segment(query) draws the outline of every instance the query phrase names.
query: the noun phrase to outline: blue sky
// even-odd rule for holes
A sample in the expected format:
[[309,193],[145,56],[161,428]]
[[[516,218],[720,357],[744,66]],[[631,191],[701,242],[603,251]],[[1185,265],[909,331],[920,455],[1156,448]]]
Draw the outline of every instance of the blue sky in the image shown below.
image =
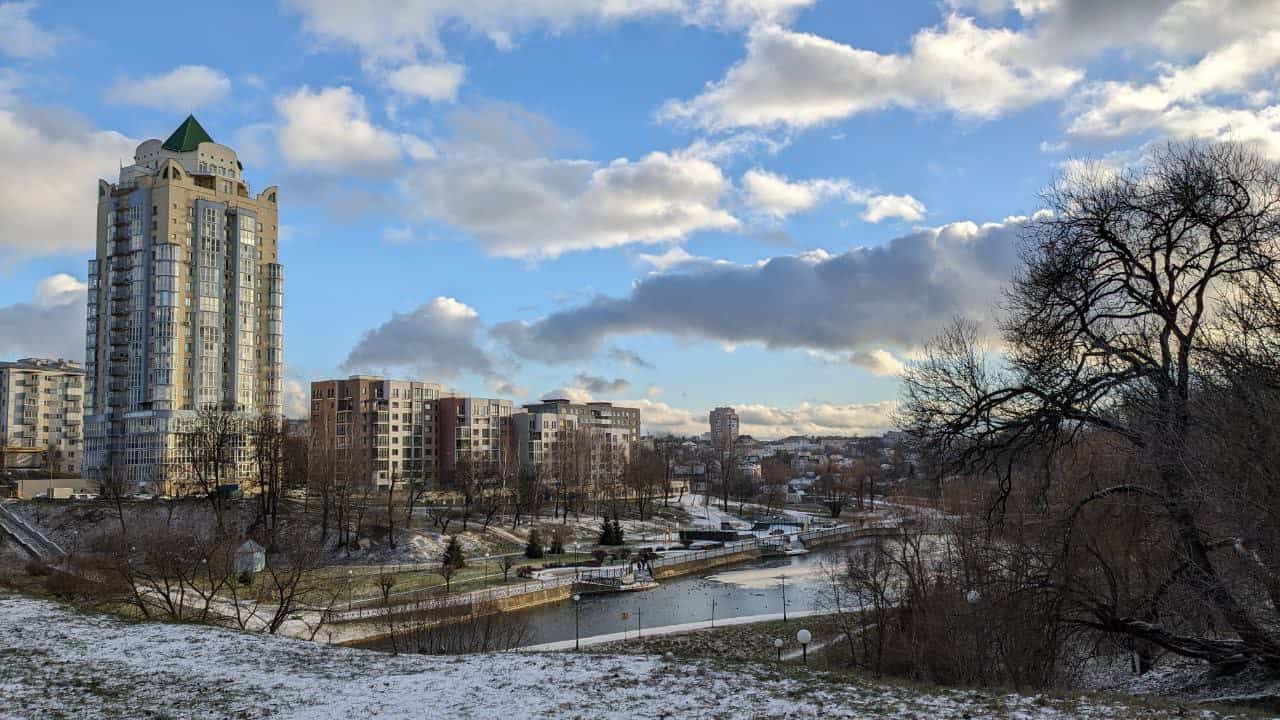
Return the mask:
[[1280,16],[1268,2],[1017,0],[881,3],[834,0],[412,0],[376,3],[287,0],[281,3],[231,3],[210,14],[174,19],[172,4],[0,3],[0,355],[82,355],[83,278],[93,242],[94,190],[144,138],[164,137],[191,111],[215,139],[238,150],[254,188],[280,184],[286,273],[286,350],[295,409],[307,380],[363,371],[432,379],[462,391],[531,400],[550,393],[638,403],[651,430],[702,431],[709,407],[729,403],[742,409],[744,431],[760,435],[869,432],[887,428],[897,390],[894,373],[952,315],[988,318],[1014,265],[1016,239],[1042,188],[1084,160],[1115,169],[1140,161],[1144,147],[1166,139],[1236,140],[1280,158]]

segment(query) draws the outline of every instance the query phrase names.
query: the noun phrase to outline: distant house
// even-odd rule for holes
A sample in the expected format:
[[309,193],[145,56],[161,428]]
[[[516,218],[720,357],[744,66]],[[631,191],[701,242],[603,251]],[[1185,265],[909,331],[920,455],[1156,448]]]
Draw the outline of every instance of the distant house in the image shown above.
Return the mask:
[[252,539],[248,539],[238,548],[235,554],[235,569],[237,573],[256,573],[262,571],[265,567],[265,549]]

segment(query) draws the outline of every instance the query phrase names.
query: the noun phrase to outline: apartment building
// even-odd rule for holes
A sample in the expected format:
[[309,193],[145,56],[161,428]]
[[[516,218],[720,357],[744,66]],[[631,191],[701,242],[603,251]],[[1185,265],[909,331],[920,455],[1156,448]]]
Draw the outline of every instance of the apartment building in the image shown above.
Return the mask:
[[525,465],[541,465],[549,467],[559,462],[565,462],[566,458],[557,455],[578,437],[579,418],[576,414],[564,413],[531,412],[525,410],[511,415],[511,424],[516,456]]
[[29,358],[11,362],[0,362],[0,467],[13,467],[52,469],[66,473],[79,473],[83,459],[83,406],[85,371],[80,364],[63,360]]
[[[179,439],[204,407],[231,412],[247,422],[264,415],[282,414],[283,351],[283,270],[278,257],[278,189],[272,185],[253,195],[235,150],[217,142],[190,116],[165,140],[149,139],[138,146],[132,164],[121,169],[116,183],[99,180],[96,257],[89,262],[86,348],[85,429],[85,471],[92,476],[109,467],[140,483],[180,475],[185,463]],[[235,473],[242,481],[253,477],[252,450],[243,437],[234,444]]]
[[513,416],[517,449],[522,463],[552,465],[562,453],[559,443],[574,442],[577,449],[563,451],[579,453],[588,464],[588,473],[596,490],[604,484],[617,481],[626,462],[640,437],[640,413],[638,409],[615,406],[608,402],[574,403],[566,399],[554,398],[523,406],[524,411]]
[[735,409],[731,407],[716,407],[709,414],[710,428],[710,439],[712,447],[718,451],[731,451],[739,434],[739,420]]
[[454,480],[458,462],[467,459],[476,463],[484,463],[491,469],[496,469],[498,463],[510,461],[514,446],[511,422],[513,411],[513,401],[503,399],[453,396],[441,398],[437,404],[438,442],[438,476],[441,484],[446,487]]
[[356,374],[347,379],[322,380],[311,383],[311,401],[310,430],[314,456],[323,460],[341,463],[352,471],[367,475],[369,483],[386,488],[395,479],[396,483],[425,483],[433,486],[437,480],[437,411],[442,389],[438,384],[411,380],[399,380]]

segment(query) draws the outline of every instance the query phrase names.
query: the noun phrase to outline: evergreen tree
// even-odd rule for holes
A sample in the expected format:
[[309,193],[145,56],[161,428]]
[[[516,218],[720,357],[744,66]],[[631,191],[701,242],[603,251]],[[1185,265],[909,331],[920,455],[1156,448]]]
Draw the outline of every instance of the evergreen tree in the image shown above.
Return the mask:
[[451,536],[450,540],[444,552],[442,559],[442,565],[458,569],[464,568],[466,564],[461,546],[456,536]]
[[613,520],[613,545],[623,545],[625,541],[624,538],[624,532],[619,520],[615,517]]
[[529,537],[526,545],[525,552],[526,557],[532,559],[539,559],[543,557],[544,551],[540,535],[537,529],[533,527],[530,531]]
[[550,555],[560,555],[564,554],[564,540],[565,538],[563,530],[556,530],[553,535],[549,551]]
[[613,535],[612,526],[610,520],[606,519],[603,523],[598,542],[599,545],[612,545]]

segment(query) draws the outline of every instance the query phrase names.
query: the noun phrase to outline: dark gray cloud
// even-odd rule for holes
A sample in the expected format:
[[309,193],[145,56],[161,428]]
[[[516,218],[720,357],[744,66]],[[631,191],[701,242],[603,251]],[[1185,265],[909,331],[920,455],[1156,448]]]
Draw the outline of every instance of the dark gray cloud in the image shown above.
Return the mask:
[[615,395],[625,392],[630,389],[631,383],[623,378],[615,378],[611,380],[601,376],[591,375],[585,372],[580,372],[574,376],[574,384],[595,396],[600,395]]
[[610,360],[630,366],[646,369],[654,369],[654,365],[636,352],[620,348],[614,347],[609,349],[607,356]]
[[956,314],[986,319],[1017,262],[1016,240],[1025,218],[1011,218],[1005,222],[982,225],[966,222],[917,231],[876,247],[855,249],[837,256],[818,251],[798,256],[778,256],[756,264],[712,263],[687,264],[639,279],[626,297],[599,296],[582,306],[561,311],[532,322],[514,321],[498,324],[490,331],[520,355],[546,362],[567,362],[594,355],[610,337],[626,334],[659,333],[737,343],[759,342],[770,348],[801,348],[826,351],[868,351],[883,348],[903,350],[917,347]]

